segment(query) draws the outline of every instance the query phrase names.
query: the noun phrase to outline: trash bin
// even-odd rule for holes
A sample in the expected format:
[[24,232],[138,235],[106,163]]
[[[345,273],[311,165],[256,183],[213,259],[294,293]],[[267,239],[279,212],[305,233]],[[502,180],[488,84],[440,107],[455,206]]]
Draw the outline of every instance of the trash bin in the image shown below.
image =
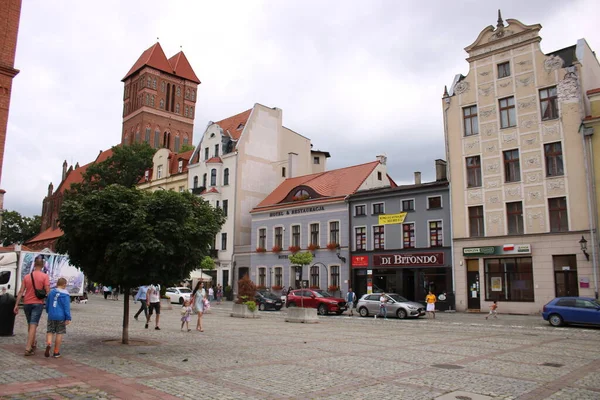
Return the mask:
[[14,309],[16,302],[15,297],[10,294],[6,293],[0,296],[0,336],[13,336],[14,327],[15,319]]

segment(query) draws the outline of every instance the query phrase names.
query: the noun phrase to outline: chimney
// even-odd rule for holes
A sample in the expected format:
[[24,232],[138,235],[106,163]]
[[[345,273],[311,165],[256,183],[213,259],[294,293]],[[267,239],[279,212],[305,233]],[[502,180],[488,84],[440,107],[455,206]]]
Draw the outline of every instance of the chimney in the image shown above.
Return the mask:
[[297,153],[291,152],[289,153],[288,154],[288,166],[287,171],[286,178],[293,178],[294,176],[294,172],[296,164],[296,159],[298,155]]
[[53,185],[51,182],[48,187],[48,192],[47,196],[49,197],[52,196],[53,192]]
[[62,167],[62,181],[64,181],[66,177],[67,171],[67,167],[68,165],[66,160],[65,160]]
[[447,162],[444,160],[440,159],[436,159],[435,162],[436,177],[436,181],[442,181],[447,180]]
[[376,158],[382,165],[386,165],[387,161],[387,157],[384,155],[377,155]]
[[419,171],[415,172],[414,171],[414,175],[415,185],[420,185],[421,183],[421,172],[417,172]]

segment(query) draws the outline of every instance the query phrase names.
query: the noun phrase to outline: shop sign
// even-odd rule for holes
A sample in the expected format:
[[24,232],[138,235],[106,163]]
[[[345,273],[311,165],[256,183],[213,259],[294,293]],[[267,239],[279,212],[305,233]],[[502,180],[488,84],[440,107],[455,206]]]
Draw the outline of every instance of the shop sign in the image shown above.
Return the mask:
[[407,212],[400,212],[402,213],[394,214],[387,214],[379,215],[378,220],[378,224],[380,225],[393,224],[402,224],[404,221],[407,214]]
[[352,267],[367,267],[369,264],[369,257],[367,256],[352,256],[351,263]]
[[282,211],[278,211],[269,213],[269,217],[278,217],[286,215],[290,215],[308,213],[314,212],[323,211],[325,210],[324,206],[312,206],[314,207],[309,207],[297,209]]
[[404,254],[374,255],[373,258],[373,265],[376,266],[444,266],[444,255],[443,251],[438,253],[426,253]]
[[503,255],[528,254],[531,254],[531,245],[529,244],[513,245],[515,244],[506,244],[501,246],[491,246],[473,247],[463,248],[463,256],[480,256]]

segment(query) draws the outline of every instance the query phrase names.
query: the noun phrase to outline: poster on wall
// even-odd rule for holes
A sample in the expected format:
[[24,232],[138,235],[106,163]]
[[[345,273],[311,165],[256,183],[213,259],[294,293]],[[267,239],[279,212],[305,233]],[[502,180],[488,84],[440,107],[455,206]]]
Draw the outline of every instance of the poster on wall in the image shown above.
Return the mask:
[[502,291],[502,278],[500,277],[491,277],[491,289],[493,292],[497,292]]
[[68,256],[52,253],[21,252],[20,262],[21,270],[21,279],[33,271],[34,262],[37,257],[43,258],[44,262],[43,272],[48,274],[51,288],[55,287],[57,281],[60,277],[64,277],[67,281],[67,285],[66,289],[70,295],[83,295],[84,283],[84,275],[82,271],[70,264]]

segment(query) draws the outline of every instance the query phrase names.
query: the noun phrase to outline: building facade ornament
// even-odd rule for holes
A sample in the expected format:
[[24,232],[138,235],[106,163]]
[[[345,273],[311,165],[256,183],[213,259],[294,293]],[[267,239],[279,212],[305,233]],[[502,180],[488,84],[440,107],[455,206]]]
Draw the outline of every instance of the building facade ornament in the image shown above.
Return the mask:
[[547,73],[549,73],[555,70],[562,68],[564,62],[562,58],[556,55],[552,55],[552,56],[546,58],[544,62],[544,68]]
[[513,142],[517,140],[517,136],[516,131],[515,133],[503,134],[502,137],[503,138],[503,142],[507,144]]
[[493,85],[489,85],[486,87],[482,87],[480,86],[478,90],[479,95],[486,97],[489,96],[492,91],[493,87]]
[[532,97],[528,100],[523,100],[519,102],[518,101],[518,106],[519,110],[522,110],[527,109],[536,104],[536,98],[534,97]]
[[491,162],[486,165],[486,171],[492,172],[496,172],[498,171],[500,166],[498,162]]
[[500,199],[499,196],[491,196],[488,200],[488,202],[493,204],[498,203],[499,203]]
[[454,92],[457,94],[461,94],[465,93],[470,90],[470,85],[469,83],[464,81],[461,81],[456,84]]
[[520,186],[516,186],[518,187],[511,188],[507,188],[506,191],[507,196],[513,197],[520,196],[521,194],[521,190]]
[[529,86],[533,81],[533,77],[531,76],[527,76],[529,77],[521,78],[517,79],[518,83],[519,81],[520,86]]
[[472,141],[465,141],[465,150],[471,150],[475,147],[479,145],[479,140],[474,140]]
[[486,147],[487,152],[492,153],[496,152],[496,146],[497,145],[493,144]]
[[468,196],[470,200],[481,200],[482,198],[482,191],[480,190],[472,190],[468,192]]
[[488,109],[484,110],[481,110],[480,114],[483,118],[487,118],[492,115],[495,115],[496,111],[495,106],[493,106]]
[[525,161],[528,166],[539,166],[540,164],[540,160],[538,156],[533,156],[526,158]]
[[554,124],[552,125],[543,125],[542,132],[544,136],[546,136],[557,135],[559,132],[559,126],[558,124]]
[[531,172],[533,173],[529,173],[525,174],[525,182],[528,183],[537,183],[542,181],[542,177],[541,173],[537,172]]
[[558,179],[554,180],[549,180],[548,183],[548,189],[549,191],[553,191],[564,190],[565,186],[565,183],[563,179]]
[[542,195],[541,194],[539,191],[530,191],[532,192],[528,192],[528,198],[531,200],[535,200],[540,199]]
[[558,82],[557,89],[557,95],[559,102],[575,101],[579,101],[579,88],[577,75],[573,72],[568,72],[563,79]]
[[499,82],[498,85],[503,88],[505,88],[511,85],[512,85],[512,79],[508,79],[510,80],[507,80],[503,82]]
[[532,228],[534,224],[534,220],[537,220],[540,228],[544,228],[544,220],[542,212],[530,212],[527,217],[528,221],[528,226]]
[[531,137],[533,138],[526,139],[524,140],[525,144],[529,145],[533,145],[538,142],[538,141],[537,137]]
[[500,186],[500,181],[496,180],[489,180],[487,183],[487,187],[490,188],[499,188]]

